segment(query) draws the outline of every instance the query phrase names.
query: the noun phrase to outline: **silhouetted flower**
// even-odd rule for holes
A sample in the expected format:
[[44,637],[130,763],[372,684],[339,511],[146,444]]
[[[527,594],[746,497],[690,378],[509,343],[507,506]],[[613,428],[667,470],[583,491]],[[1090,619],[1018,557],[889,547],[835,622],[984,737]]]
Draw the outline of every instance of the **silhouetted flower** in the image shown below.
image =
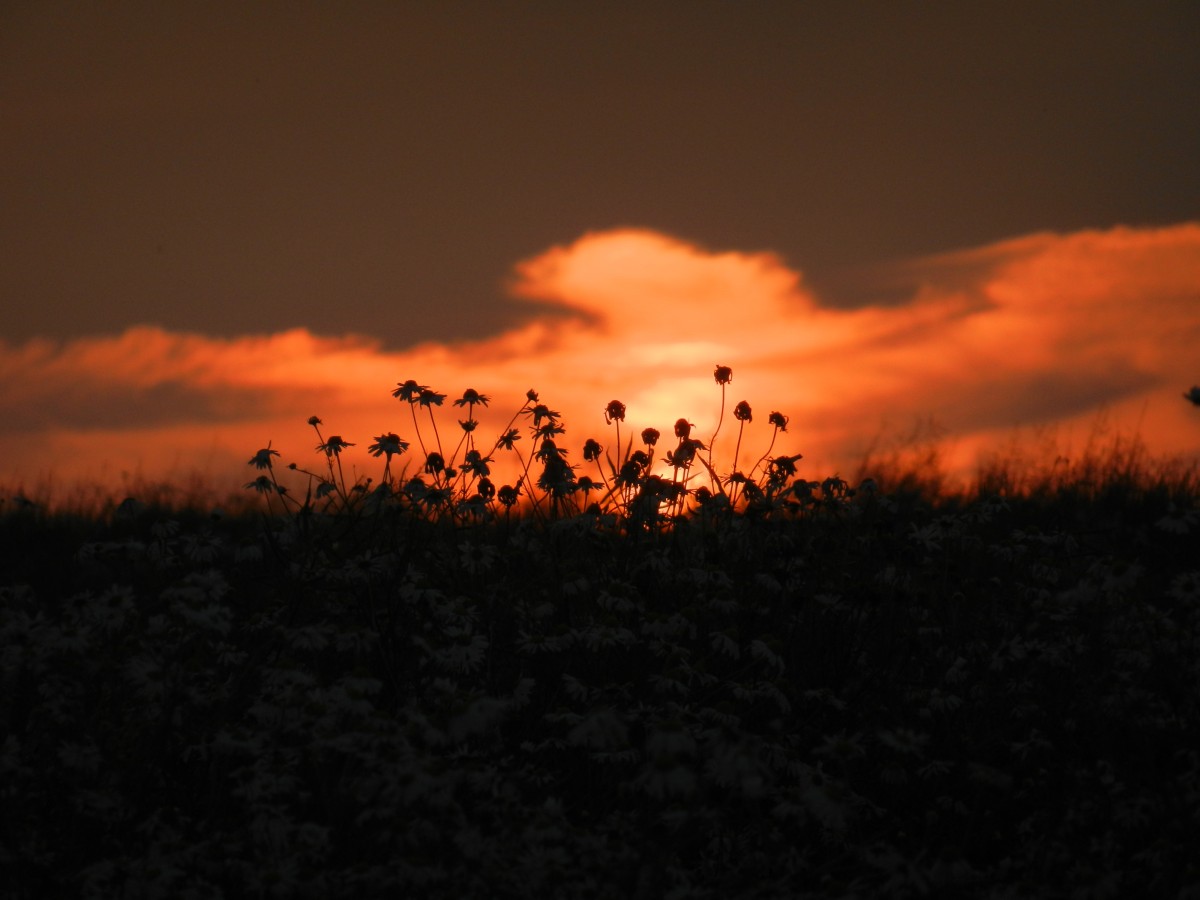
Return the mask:
[[752,421],[752,413],[751,408],[747,401],[740,401],[734,408],[733,414],[738,421],[748,422]]
[[769,416],[768,423],[774,426],[781,431],[786,432],[789,418],[780,412],[776,411],[772,411]]
[[317,416],[313,415],[308,418],[307,423],[311,426],[315,427],[323,424],[321,419]]
[[445,469],[445,465],[444,460],[440,453],[435,451],[428,454],[424,466],[424,471],[431,475],[435,475]]
[[626,413],[626,408],[625,404],[618,400],[611,400],[607,405],[604,412],[606,423],[610,423],[613,421],[624,421]]
[[490,475],[490,469],[488,465],[491,461],[491,457],[484,458],[478,450],[473,449],[467,451],[462,467],[463,470],[482,478]]
[[650,447],[655,447],[660,437],[660,432],[654,428],[646,428],[641,433],[641,441]]
[[536,403],[538,401],[539,397],[538,393],[532,388],[526,392],[526,396],[528,401]]
[[577,489],[573,467],[566,463],[560,454],[566,451],[557,450],[550,441],[545,441],[552,446],[545,455],[539,454],[544,461],[543,471],[538,480],[538,487],[556,497],[560,497]]
[[692,428],[695,426],[684,418],[679,418],[674,425],[674,434],[681,439],[689,439]]
[[279,452],[272,449],[269,447],[261,449],[248,461],[248,465],[252,465],[259,469],[268,469],[272,468],[271,456],[280,456]]
[[520,493],[520,486],[518,482],[518,486],[506,485],[502,486],[497,493],[497,499],[501,504],[507,508],[511,508],[516,503]]
[[460,399],[454,401],[454,405],[460,407],[466,405],[470,406],[478,404],[486,407],[490,401],[490,397],[479,393],[475,390],[470,388],[465,391]]
[[729,366],[716,365],[714,372],[714,376],[716,383],[723,385],[732,381],[732,370]]
[[642,467],[631,458],[624,463],[616,477],[616,482],[619,487],[632,487],[638,484],[640,480],[642,472]]
[[541,439],[550,438],[556,435],[565,433],[565,427],[555,420],[548,420],[547,422],[536,429],[534,436]]
[[398,455],[407,451],[409,444],[393,432],[375,437],[375,443],[368,446],[368,452],[376,457],[386,454],[388,460],[393,455]]
[[496,494],[496,489],[493,483],[487,477],[483,477],[478,481],[477,488],[477,494],[485,499],[483,500],[490,501]]
[[319,499],[323,498],[336,491],[335,483],[323,479],[319,484],[314,495]]
[[418,476],[413,476],[404,486],[402,490],[409,498],[415,502],[422,502],[428,493],[428,485]]
[[1186,399],[1195,405],[1200,406],[1200,386],[1193,386],[1189,391],[1183,394]]
[[498,439],[497,446],[509,450],[513,450],[515,442],[521,438],[518,430],[514,428],[507,431]]
[[398,383],[397,389],[392,392],[392,396],[403,402],[414,403],[422,393],[429,389],[425,386],[419,384],[415,381],[410,379],[402,383]]
[[267,493],[275,490],[275,484],[269,476],[265,475],[261,475],[252,481],[245,484],[245,489],[252,489],[260,493]]
[[478,424],[477,420],[469,419],[467,420],[459,420],[460,426],[464,432],[469,433],[473,432],[476,428]]
[[429,407],[433,405],[441,406],[447,395],[440,393],[428,388],[423,388],[418,396],[417,401],[421,406]]
[[599,457],[602,451],[601,445],[595,439],[588,439],[585,443],[583,449],[583,458],[589,462],[596,461]]
[[703,445],[697,440],[683,439],[675,451],[668,451],[663,460],[675,468],[688,468],[694,460],[697,449],[703,449]]
[[772,480],[785,480],[795,475],[796,471],[796,462],[804,457],[801,453],[789,456],[784,456],[776,457],[771,460],[772,474]]
[[317,452],[324,452],[328,457],[337,456],[347,447],[353,446],[356,444],[344,441],[340,435],[332,435],[325,441],[316,447]]
[[560,458],[566,455],[567,450],[557,447],[554,441],[547,438],[543,440],[540,447],[535,454],[535,458],[540,461],[547,462],[553,458]]
[[544,404],[537,404],[531,411],[534,427],[540,426],[542,419],[546,418],[554,422],[558,420],[561,416],[559,412],[551,410]]

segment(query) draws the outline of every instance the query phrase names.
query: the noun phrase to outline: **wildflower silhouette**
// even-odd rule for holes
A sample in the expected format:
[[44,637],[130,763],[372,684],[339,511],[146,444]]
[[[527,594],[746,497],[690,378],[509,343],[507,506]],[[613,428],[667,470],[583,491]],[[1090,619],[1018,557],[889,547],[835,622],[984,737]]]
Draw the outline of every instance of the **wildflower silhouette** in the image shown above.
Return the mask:
[[323,452],[328,456],[339,456],[344,448],[356,445],[354,443],[348,442],[338,435],[332,435],[330,438],[317,446],[316,451]]
[[278,451],[271,449],[268,444],[268,447],[259,450],[247,463],[258,469],[272,469],[272,464],[271,457],[280,455]]
[[1188,391],[1183,394],[1184,398],[1195,405],[1200,406],[1200,386],[1194,386]]
[[[696,437],[696,425],[684,416],[673,422],[676,444],[657,456],[672,470],[659,476],[653,472],[662,432],[653,426],[637,429],[643,449],[633,450],[636,439],[620,434],[629,412],[624,402],[613,398],[603,408],[604,423],[615,427],[615,445],[591,437],[582,444],[582,460],[597,470],[579,476],[560,437],[568,431],[559,412],[543,401],[532,387],[488,452],[475,445],[480,426],[473,409],[490,405],[491,397],[470,387],[451,403],[467,413],[457,420],[461,434],[456,447],[443,449],[434,408],[444,406],[447,395],[413,379],[397,382],[391,396],[409,406],[422,459],[419,472],[400,485],[394,479],[392,460],[410,450],[410,443],[391,430],[377,435],[366,450],[372,457],[384,457],[382,481],[371,491],[372,477],[350,484],[345,481],[343,450],[355,446],[340,435],[324,436],[320,417],[308,418],[320,441],[316,449],[326,457],[327,473],[310,472],[291,463],[288,468],[310,476],[309,497],[339,496],[344,513],[375,514],[387,504],[401,503],[419,516],[447,516],[457,522],[480,522],[503,511],[506,517],[523,497],[536,520],[574,513],[597,513],[595,524],[621,528],[676,520],[688,511],[753,510],[758,514],[800,509],[801,482],[790,483],[802,454],[772,456],[778,435],[788,429],[788,416],[774,410],[767,419],[772,428],[769,444],[749,471],[736,466],[754,413],[748,401],[742,399],[730,410],[739,427],[731,466],[719,474],[713,463],[714,446]],[[514,452],[520,472],[513,483],[499,488],[490,480],[497,453]],[[275,483],[274,458],[280,454],[267,445],[248,460],[283,495],[282,487]],[[712,435],[719,437],[733,368],[717,365],[712,374],[722,392],[720,417]],[[534,449],[527,457],[518,448],[526,420]],[[704,469],[709,482],[703,489],[692,484]],[[270,494],[257,480],[246,485],[252,490]],[[422,433],[432,430],[435,438],[426,443]],[[308,508],[285,497],[299,512]],[[369,498],[360,508],[358,499]]]
[[473,406],[478,405],[486,407],[490,404],[490,397],[482,394],[473,389],[467,389],[460,399],[454,401],[454,405],[460,407],[467,406],[469,414]]
[[386,455],[383,478],[386,483],[390,477],[390,466],[392,457],[402,454],[407,451],[410,445],[396,434],[391,432],[375,437],[375,443],[368,446],[368,452],[375,457]]
[[726,397],[726,387],[732,380],[732,368],[728,366],[717,365],[714,370],[714,380],[721,388],[721,403],[716,427],[709,442],[708,468],[712,470],[712,448],[721,429],[723,422]]

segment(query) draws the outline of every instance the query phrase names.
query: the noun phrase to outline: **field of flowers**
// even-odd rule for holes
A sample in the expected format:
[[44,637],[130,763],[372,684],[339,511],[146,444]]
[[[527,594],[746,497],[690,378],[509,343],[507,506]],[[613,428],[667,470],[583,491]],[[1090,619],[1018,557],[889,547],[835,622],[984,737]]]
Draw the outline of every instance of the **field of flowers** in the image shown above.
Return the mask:
[[[893,472],[859,485],[797,476],[797,456],[770,456],[787,417],[773,412],[771,444],[751,471],[722,473],[681,419],[671,449],[654,461],[659,434],[622,435],[623,406],[608,406],[614,449],[583,445],[581,470],[566,462],[562,423],[532,392],[501,440],[485,454],[467,427],[452,453],[417,425],[436,402],[411,382],[412,439],[382,434],[372,447],[386,467],[378,485],[347,483],[339,468],[341,437],[319,434],[322,469],[278,471],[270,446],[249,459],[262,508],[221,515],[131,502],[87,517],[8,503],[0,517],[0,879],[5,897],[815,897],[1200,897],[1200,478],[1118,466],[1017,488],[995,471],[971,493],[935,492]],[[522,458],[522,479],[494,489],[487,470],[492,454],[514,448],[523,427],[537,449]],[[420,474],[393,474],[393,459],[417,443],[424,449]]]

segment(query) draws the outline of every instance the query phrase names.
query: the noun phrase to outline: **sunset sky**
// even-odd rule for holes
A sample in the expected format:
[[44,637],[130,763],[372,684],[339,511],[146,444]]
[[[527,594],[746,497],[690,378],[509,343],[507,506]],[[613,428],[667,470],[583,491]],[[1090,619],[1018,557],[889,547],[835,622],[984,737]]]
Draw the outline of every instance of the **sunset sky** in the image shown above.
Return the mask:
[[756,410],[750,455],[765,449],[773,408],[792,417],[782,452],[803,452],[813,477],[852,467],[868,447],[928,428],[943,436],[958,460],[1047,428],[1077,447],[1101,421],[1135,429],[1155,452],[1200,453],[1200,411],[1179,396],[1200,378],[1200,10],[1198,2],[748,3],[66,3],[16,1],[0,7],[0,484],[202,471],[223,487],[247,480],[246,460],[270,439],[286,460],[316,465],[309,414],[363,448],[386,430],[413,437],[408,411],[389,392],[410,377],[455,397],[470,386],[495,397],[485,427],[503,425],[531,386],[565,416],[574,463],[585,438],[609,439],[603,404],[623,399],[631,427],[669,427],[681,415],[710,431],[721,403],[713,366],[733,367],[730,402],[746,398]]

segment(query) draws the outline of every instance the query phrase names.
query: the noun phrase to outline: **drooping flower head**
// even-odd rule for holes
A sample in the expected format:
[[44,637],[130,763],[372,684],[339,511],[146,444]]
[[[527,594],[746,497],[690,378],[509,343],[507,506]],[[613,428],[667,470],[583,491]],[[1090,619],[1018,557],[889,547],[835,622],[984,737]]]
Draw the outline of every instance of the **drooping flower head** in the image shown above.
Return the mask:
[[717,384],[724,385],[732,382],[732,368],[727,366],[717,365],[714,371],[714,378]]
[[777,411],[772,411],[769,416],[768,422],[780,431],[786,432],[789,417]]
[[479,450],[473,449],[467,452],[461,468],[465,471],[474,474],[476,477],[485,478],[490,474],[490,468],[488,464],[492,461],[491,457],[483,457]]
[[261,475],[252,481],[245,484],[245,489],[252,489],[260,493],[268,493],[275,490],[275,484],[269,476],[265,475]]
[[543,418],[549,419],[555,423],[562,415],[557,411],[551,410],[544,404],[539,403],[532,409],[533,423],[535,428],[539,427]]
[[690,437],[691,431],[694,425],[685,418],[679,418],[674,425],[674,434],[681,439],[686,439]]
[[392,391],[392,396],[403,402],[414,403],[424,391],[428,390],[427,386],[421,385],[414,380],[410,379],[402,383],[398,383],[397,389]]
[[744,400],[735,405],[734,412],[734,416],[738,421],[748,422],[752,421],[752,411],[748,402]]
[[428,407],[435,405],[441,406],[446,397],[446,395],[425,387],[421,391],[417,399],[418,403],[423,406]]
[[583,457],[585,461],[592,462],[598,459],[602,451],[601,445],[595,439],[588,439],[585,443],[583,449]]
[[444,460],[440,453],[435,451],[428,453],[424,467],[424,471],[431,475],[435,475],[445,469],[445,465]]
[[280,456],[279,452],[272,449],[268,446],[267,448],[260,449],[247,463],[258,469],[268,469],[272,468],[271,456]]
[[477,484],[477,494],[486,501],[490,501],[495,497],[496,489],[494,485],[488,477],[481,477]]
[[340,435],[332,435],[324,442],[316,447],[317,452],[324,452],[329,457],[338,456],[347,447],[354,446],[353,443],[344,441]]
[[604,412],[606,423],[611,424],[612,421],[624,421],[626,413],[626,407],[623,402],[614,399],[609,402],[606,407]]

